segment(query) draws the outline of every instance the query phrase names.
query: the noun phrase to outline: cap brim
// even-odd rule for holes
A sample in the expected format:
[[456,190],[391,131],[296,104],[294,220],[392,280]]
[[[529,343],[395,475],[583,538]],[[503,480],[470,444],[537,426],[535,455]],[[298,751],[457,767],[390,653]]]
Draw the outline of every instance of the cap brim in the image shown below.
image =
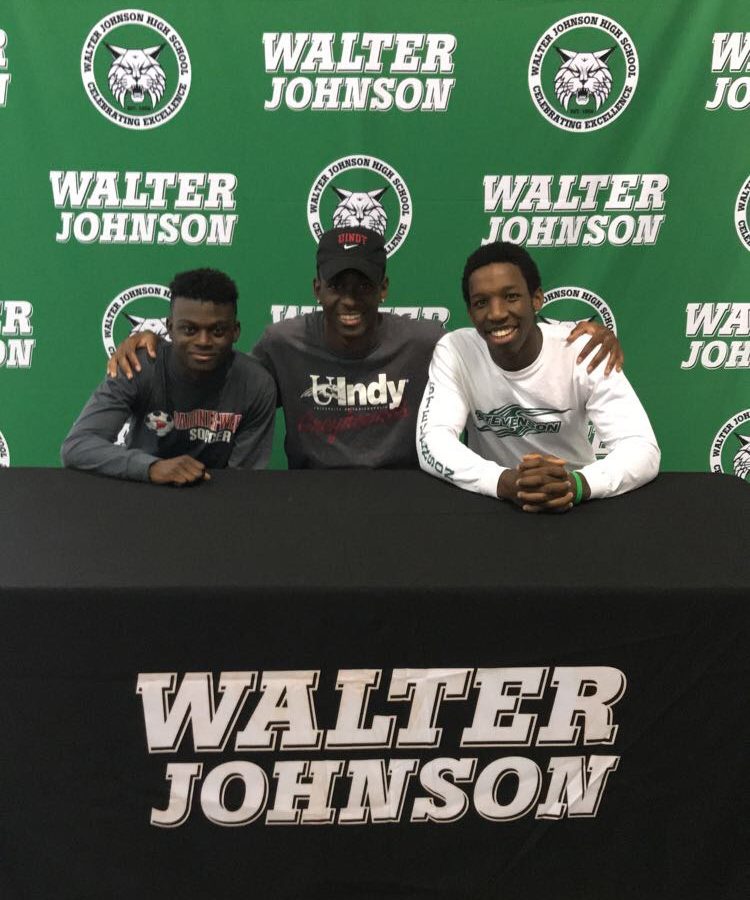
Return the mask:
[[377,285],[382,282],[385,270],[369,260],[358,258],[352,254],[330,259],[319,265],[319,271],[322,278],[329,281],[341,272],[348,270],[355,270],[366,276],[372,282]]

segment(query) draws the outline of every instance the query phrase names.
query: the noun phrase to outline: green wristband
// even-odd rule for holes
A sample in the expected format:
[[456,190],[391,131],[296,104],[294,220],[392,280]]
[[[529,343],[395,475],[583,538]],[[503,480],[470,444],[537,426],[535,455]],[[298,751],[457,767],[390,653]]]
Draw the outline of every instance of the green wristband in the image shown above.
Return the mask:
[[581,477],[579,473],[575,471],[569,473],[575,483],[576,489],[575,495],[572,504],[577,505],[581,503],[583,496],[583,485]]

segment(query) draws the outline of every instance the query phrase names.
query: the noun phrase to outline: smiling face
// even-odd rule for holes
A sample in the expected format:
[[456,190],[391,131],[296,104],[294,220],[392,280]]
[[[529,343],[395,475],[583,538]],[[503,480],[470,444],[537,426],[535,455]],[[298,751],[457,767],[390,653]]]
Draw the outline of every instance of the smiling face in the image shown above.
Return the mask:
[[516,264],[492,262],[473,271],[468,280],[468,311],[473,324],[487,344],[493,361],[502,368],[509,370],[519,370],[531,364],[539,354],[542,344],[542,336],[534,316],[543,304],[543,293],[540,288],[531,295],[521,270]]
[[330,279],[316,278],[313,283],[314,293],[322,308],[325,319],[325,330],[326,340],[334,349],[365,350],[373,343],[377,326],[379,305],[387,295],[388,281],[385,277],[380,284],[375,284],[360,272],[353,269],[345,269]]
[[213,371],[227,360],[240,333],[240,325],[236,318],[235,310],[232,304],[190,299],[178,296],[172,299],[171,315],[167,322],[168,331],[172,341],[175,358],[185,371],[196,376]]

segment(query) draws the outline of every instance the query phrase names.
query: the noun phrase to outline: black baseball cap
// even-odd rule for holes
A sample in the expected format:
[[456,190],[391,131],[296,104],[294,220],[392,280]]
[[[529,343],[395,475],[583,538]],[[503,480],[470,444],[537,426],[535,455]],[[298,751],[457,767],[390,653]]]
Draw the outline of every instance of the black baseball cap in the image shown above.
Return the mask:
[[320,236],[317,253],[317,266],[320,277],[328,281],[344,270],[353,269],[360,272],[376,284],[380,284],[385,276],[386,255],[383,237],[378,233],[369,229],[358,227],[346,227],[328,230]]

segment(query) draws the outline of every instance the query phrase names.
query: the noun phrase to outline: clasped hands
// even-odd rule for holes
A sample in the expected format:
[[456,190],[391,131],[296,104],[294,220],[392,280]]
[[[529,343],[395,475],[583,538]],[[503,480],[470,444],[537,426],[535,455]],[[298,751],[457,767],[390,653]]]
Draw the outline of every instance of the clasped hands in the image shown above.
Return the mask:
[[[498,482],[497,493],[500,498],[509,500],[522,508],[526,512],[546,512],[563,513],[572,508],[576,490],[575,484],[570,474],[565,468],[566,461],[555,456],[536,454],[528,454],[523,457],[517,468],[504,470]],[[583,485],[583,500],[588,498],[589,490],[584,478],[580,475]]]

